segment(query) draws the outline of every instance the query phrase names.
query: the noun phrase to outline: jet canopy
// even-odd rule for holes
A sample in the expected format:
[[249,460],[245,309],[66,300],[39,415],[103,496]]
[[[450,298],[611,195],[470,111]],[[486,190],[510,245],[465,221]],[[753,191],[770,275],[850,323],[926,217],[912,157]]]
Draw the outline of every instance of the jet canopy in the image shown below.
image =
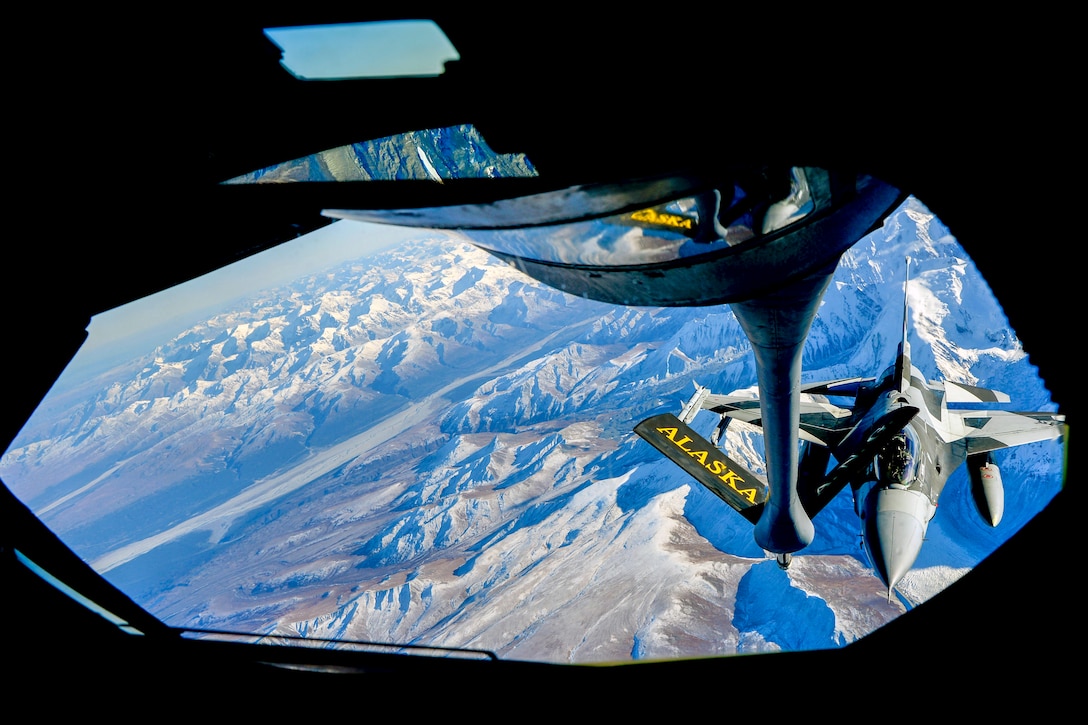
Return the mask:
[[908,427],[895,436],[882,451],[876,455],[874,463],[878,482],[882,485],[895,485],[906,486],[916,478],[918,443],[915,432]]

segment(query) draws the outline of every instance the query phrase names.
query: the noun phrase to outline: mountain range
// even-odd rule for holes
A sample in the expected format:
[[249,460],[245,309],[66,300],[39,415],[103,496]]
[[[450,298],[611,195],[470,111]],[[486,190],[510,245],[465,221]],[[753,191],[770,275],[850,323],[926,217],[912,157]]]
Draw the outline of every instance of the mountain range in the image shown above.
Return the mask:
[[[584,663],[839,647],[864,636],[960,578],[1043,508],[1061,486],[1060,443],[1033,444],[998,453],[1006,488],[1006,518],[993,530],[974,513],[965,470],[951,479],[916,565],[892,600],[866,562],[848,489],[815,518],[816,539],[785,572],[753,542],[751,525],[631,432],[649,414],[679,410],[698,384],[724,394],[755,387],[751,349],[729,307],[627,308],[579,298],[536,283],[459,236],[421,231],[417,239],[256,294],[123,364],[92,376],[67,371],[0,461],[2,479],[69,546],[146,609],[173,626],[248,633],[485,650],[505,659]],[[878,374],[893,361],[902,328],[905,258],[911,256],[909,333],[914,364],[932,378],[1002,389],[1021,410],[1056,408],[988,287],[949,230],[918,199],[911,198],[843,256],[808,337],[803,358],[803,380]],[[762,439],[757,429],[737,423],[723,440],[727,453],[762,474]],[[705,412],[691,425],[708,436],[717,418]]]

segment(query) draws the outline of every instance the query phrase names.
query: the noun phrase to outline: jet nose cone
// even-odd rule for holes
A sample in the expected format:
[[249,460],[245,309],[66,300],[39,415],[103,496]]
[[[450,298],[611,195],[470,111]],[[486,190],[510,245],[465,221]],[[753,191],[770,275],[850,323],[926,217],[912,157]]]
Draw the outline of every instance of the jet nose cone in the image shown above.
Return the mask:
[[915,491],[892,489],[880,489],[872,492],[867,503],[865,534],[865,540],[873,566],[881,579],[888,587],[890,597],[893,589],[912,567],[919,553],[925,534],[931,506],[925,496]]

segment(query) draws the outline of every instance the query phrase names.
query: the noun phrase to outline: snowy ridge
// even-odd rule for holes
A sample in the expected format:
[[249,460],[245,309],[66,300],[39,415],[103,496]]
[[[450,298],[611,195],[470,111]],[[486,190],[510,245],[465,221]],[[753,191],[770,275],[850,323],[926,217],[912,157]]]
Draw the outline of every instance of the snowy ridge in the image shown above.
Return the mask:
[[[536,284],[477,248],[445,237],[421,240],[311,276],[226,310],[125,366],[71,388],[61,381],[0,462],[3,479],[61,538],[141,604],[172,625],[492,650],[503,657],[558,662],[593,662],[841,646],[877,628],[961,576],[1045,506],[1060,486],[1060,446],[1039,443],[998,453],[1006,488],[1006,519],[994,530],[978,521],[962,470],[949,483],[918,563],[891,603],[864,561],[848,490],[816,518],[816,540],[785,573],[753,543],[750,525],[631,432],[635,422],[654,413],[679,410],[698,382],[724,394],[756,385],[748,344],[729,308],[625,308],[579,299]],[[879,373],[892,362],[902,329],[905,258],[910,257],[911,357],[927,376],[1006,391],[1020,409],[1049,408],[1049,397],[986,285],[949,231],[913,198],[844,256],[810,333],[803,359],[805,381]],[[728,454],[761,472],[762,437],[738,423],[724,439]],[[715,422],[708,413],[692,422],[706,436]]]

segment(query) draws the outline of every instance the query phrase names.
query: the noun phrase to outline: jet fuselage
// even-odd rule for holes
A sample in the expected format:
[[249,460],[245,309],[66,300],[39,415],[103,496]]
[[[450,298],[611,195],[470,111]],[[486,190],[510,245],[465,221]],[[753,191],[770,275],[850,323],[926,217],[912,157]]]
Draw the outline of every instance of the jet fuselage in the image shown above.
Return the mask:
[[[872,566],[891,593],[895,586],[912,567],[919,553],[930,522],[937,511],[938,500],[951,473],[966,460],[966,447],[949,433],[943,412],[943,390],[929,386],[910,366],[909,353],[901,350],[898,362],[871,390],[863,387],[858,394],[858,407],[863,409],[872,400],[862,422],[881,419],[896,409],[909,406],[917,411],[907,424],[875,454],[861,477],[851,482],[855,510],[861,522],[863,546]],[[844,450],[840,447],[832,452],[838,461],[857,453],[856,446]]]

